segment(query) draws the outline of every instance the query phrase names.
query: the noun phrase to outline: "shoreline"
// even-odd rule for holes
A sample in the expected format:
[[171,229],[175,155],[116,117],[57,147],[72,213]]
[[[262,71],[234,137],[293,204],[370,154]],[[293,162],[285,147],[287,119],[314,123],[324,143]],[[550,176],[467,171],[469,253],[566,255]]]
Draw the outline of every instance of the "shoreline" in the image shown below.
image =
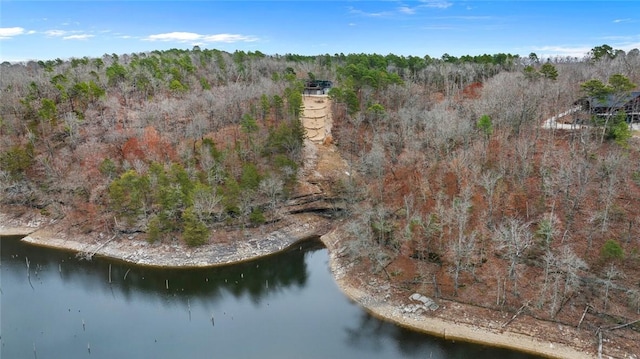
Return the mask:
[[[498,322],[481,326],[449,319],[465,317],[465,304],[438,299],[441,308],[432,313],[424,314],[408,314],[401,311],[402,302],[389,300],[385,297],[348,282],[348,263],[341,262],[339,223],[331,224],[329,220],[315,216],[305,216],[290,224],[263,235],[264,239],[253,238],[239,243],[218,243],[192,248],[176,243],[170,244],[151,244],[139,239],[102,240],[91,243],[70,239],[63,232],[55,232],[46,228],[40,229],[28,226],[0,227],[0,236],[24,236],[21,240],[36,246],[85,253],[93,249],[96,255],[122,261],[141,266],[172,268],[190,268],[232,265],[279,253],[302,241],[318,238],[327,249],[329,257],[329,268],[336,283],[345,296],[377,318],[403,327],[447,340],[465,342],[508,349],[549,358],[565,358],[570,359],[597,358],[593,354],[562,343],[547,341],[538,337],[501,329]],[[555,338],[564,338],[572,328],[566,327],[564,332],[554,324],[543,330],[559,331]],[[305,219],[311,222],[299,222]]]
[[[346,279],[347,271],[340,262],[339,245],[340,239],[336,233],[337,229],[320,237],[320,239],[328,249],[330,269],[339,288],[348,298],[366,310],[374,317],[403,327],[447,340],[466,342],[488,346],[508,349],[549,358],[570,359],[598,358],[595,354],[588,351],[581,351],[572,346],[563,343],[547,341],[540,338],[511,331],[507,329],[503,330],[499,325],[491,326],[478,326],[444,318],[465,317],[465,309],[473,306],[456,302],[438,299],[437,301],[443,309],[436,310],[431,317],[427,314],[406,314],[401,311],[400,306],[409,303],[408,295],[406,303],[400,303],[386,300],[372,294],[355,285],[350,284]],[[537,320],[541,324],[545,324],[546,330],[557,330],[561,333],[554,337],[561,338],[566,337],[574,328],[566,326],[559,328],[557,323],[545,323]]]
[[171,243],[150,243],[133,235],[109,238],[100,233],[97,240],[92,236],[71,236],[62,231],[56,231],[46,227],[41,229],[26,226],[6,227],[0,226],[0,236],[25,236],[20,240],[35,246],[75,252],[79,256],[83,255],[89,259],[96,256],[109,258],[140,266],[168,268],[168,269],[217,267],[241,263],[276,254],[290,248],[300,242],[313,238],[318,238],[328,230],[329,220],[314,215],[295,215],[290,222],[265,232],[253,229],[213,232],[212,236],[240,238],[236,241],[223,240],[195,247],[189,247],[178,241]]

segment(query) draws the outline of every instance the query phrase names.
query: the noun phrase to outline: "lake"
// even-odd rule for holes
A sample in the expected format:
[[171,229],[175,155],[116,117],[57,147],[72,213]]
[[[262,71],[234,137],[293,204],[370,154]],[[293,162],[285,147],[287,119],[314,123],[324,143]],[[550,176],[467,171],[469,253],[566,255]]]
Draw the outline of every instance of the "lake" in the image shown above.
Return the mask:
[[201,269],[163,269],[138,266],[98,257],[90,261],[78,260],[73,253],[30,246],[13,237],[3,237],[1,243],[0,312],[1,358],[21,358],[260,358],[475,358],[536,358],[530,355],[477,345],[451,342],[414,332],[374,318],[342,294],[329,271],[327,250],[317,241],[310,241],[283,253],[255,261],[224,267]]

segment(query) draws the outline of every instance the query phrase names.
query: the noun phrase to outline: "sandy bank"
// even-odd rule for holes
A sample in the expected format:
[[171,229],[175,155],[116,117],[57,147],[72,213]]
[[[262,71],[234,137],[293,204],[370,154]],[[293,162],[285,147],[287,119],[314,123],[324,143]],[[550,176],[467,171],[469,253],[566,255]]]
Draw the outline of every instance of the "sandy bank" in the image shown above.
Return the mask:
[[305,239],[317,237],[327,232],[329,221],[322,217],[304,214],[290,216],[287,221],[269,229],[240,229],[231,231],[221,230],[212,233],[212,243],[197,247],[187,247],[180,242],[151,244],[135,235],[124,235],[108,236],[101,234],[86,236],[70,235],[64,231],[48,227],[39,229],[26,226],[16,227],[0,226],[0,235],[27,235],[21,240],[39,246],[73,251],[88,256],[103,256],[139,265],[171,268],[190,267],[208,267],[225,265],[247,261],[274,254],[286,249]]

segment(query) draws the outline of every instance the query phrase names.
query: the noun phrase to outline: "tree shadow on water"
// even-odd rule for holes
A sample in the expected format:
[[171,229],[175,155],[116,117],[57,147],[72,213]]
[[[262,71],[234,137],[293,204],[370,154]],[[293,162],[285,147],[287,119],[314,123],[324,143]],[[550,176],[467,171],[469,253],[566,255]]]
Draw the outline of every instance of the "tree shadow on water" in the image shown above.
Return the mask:
[[541,357],[514,351],[475,344],[449,341],[443,339],[407,329],[378,319],[363,310],[359,319],[359,326],[355,328],[345,328],[347,342],[350,346],[373,353],[382,351],[387,343],[392,343],[397,354],[404,358],[467,359],[492,359],[496,358],[507,359],[533,359]]

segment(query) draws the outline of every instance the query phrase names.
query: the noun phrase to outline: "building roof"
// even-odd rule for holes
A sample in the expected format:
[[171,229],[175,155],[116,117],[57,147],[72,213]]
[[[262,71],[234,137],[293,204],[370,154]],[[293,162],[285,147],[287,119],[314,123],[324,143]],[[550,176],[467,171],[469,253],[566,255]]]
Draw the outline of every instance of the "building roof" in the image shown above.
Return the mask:
[[605,99],[591,98],[589,100],[592,108],[605,108],[609,109],[614,108],[621,108],[626,106],[631,102],[636,100],[640,98],[640,91],[636,91],[628,94],[624,96],[620,96],[608,95]]
[[325,80],[310,80],[305,83],[305,89],[309,90],[320,89],[331,88],[333,84],[332,83],[331,81]]

